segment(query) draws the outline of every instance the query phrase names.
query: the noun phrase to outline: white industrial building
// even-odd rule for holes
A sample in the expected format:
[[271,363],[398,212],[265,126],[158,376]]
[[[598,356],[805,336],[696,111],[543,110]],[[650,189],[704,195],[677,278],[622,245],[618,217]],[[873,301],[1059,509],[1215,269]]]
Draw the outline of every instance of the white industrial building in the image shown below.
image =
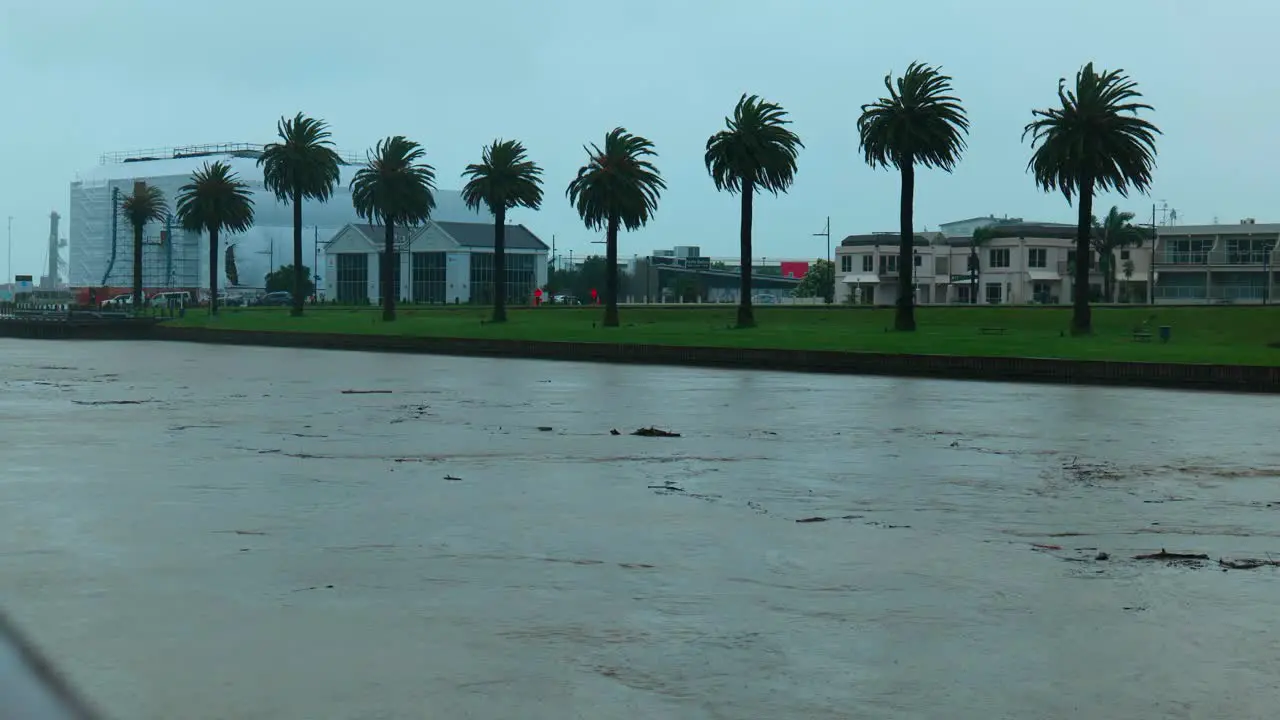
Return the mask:
[[[492,221],[453,222],[442,220],[433,220],[421,226],[397,230],[393,295],[401,302],[446,304],[475,303],[490,304],[494,296],[494,226]],[[324,261],[323,286],[326,299],[347,304],[379,303],[383,295],[381,260],[385,246],[385,227],[351,222],[323,244]],[[524,226],[510,224],[505,227],[504,246],[507,302],[514,304],[532,303],[535,289],[547,285],[548,246]]]
[[[251,144],[225,144],[162,149],[104,155],[98,166],[80,175],[70,186],[70,206],[68,276],[72,287],[100,286],[129,287],[132,283],[132,227],[118,211],[118,199],[132,192],[135,181],[142,181],[163,191],[171,210],[180,187],[188,183],[192,174],[207,162],[224,161],[252,188],[255,205],[255,224],[247,233],[220,237],[220,273],[222,287],[261,288],[268,271],[292,263],[293,221],[291,204],[279,202],[263,185],[262,169],[256,163],[263,146]],[[184,232],[174,221],[145,227],[143,284],[147,289],[208,287],[208,235]],[[352,206],[348,184],[362,161],[359,157],[343,157],[350,163],[341,167],[341,178],[333,196],[327,203],[304,202],[304,266],[319,266],[319,239],[330,237],[349,224],[360,222]],[[491,223],[491,214],[468,210],[457,191],[436,190],[435,219]],[[226,247],[232,246],[238,283],[227,282]],[[322,271],[317,285],[326,285]]]

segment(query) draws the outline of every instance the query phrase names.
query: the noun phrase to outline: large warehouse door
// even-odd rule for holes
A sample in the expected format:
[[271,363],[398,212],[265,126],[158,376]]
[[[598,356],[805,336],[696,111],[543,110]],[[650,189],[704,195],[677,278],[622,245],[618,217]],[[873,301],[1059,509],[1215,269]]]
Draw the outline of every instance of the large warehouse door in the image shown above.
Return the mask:
[[350,304],[366,304],[368,300],[368,254],[360,253],[342,253],[337,255],[336,262],[336,283],[337,299],[339,303]]

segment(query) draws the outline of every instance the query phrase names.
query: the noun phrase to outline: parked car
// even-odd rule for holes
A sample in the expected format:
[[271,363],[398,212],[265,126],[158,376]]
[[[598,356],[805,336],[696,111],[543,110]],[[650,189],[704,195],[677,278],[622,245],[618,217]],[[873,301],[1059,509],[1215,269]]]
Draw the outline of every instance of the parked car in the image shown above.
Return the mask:
[[119,294],[109,299],[102,302],[100,306],[102,309],[117,310],[126,308],[132,306],[132,295],[127,293],[125,294]]
[[150,305],[157,307],[185,307],[191,304],[191,294],[186,291],[168,291],[155,293],[149,300]]
[[292,305],[293,301],[291,293],[286,291],[280,291],[264,294],[255,304],[262,306],[288,306]]

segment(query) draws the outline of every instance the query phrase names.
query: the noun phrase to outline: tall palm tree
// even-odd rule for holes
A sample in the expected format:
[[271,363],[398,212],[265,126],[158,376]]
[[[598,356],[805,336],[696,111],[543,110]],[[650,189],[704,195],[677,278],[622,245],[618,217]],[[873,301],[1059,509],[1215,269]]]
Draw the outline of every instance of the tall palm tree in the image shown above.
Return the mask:
[[149,186],[142,182],[136,182],[132,193],[123,197],[121,201],[121,212],[133,227],[133,264],[132,307],[135,312],[142,308],[143,298],[143,231],[146,223],[162,221],[168,218],[169,211],[163,192],[157,187]]
[[[303,228],[302,203],[306,198],[324,202],[331,198],[340,178],[339,167],[343,162],[333,148],[327,123],[298,113],[293,119],[281,118],[277,127],[279,142],[267,145],[257,162],[264,170],[264,185],[282,202],[293,202],[293,267],[303,268],[302,232]],[[296,272],[291,315],[298,316],[303,313],[303,276]]]
[[1117,206],[1112,206],[1106,217],[1100,221],[1095,216],[1092,220],[1093,229],[1092,246],[1099,253],[1100,265],[1104,281],[1104,297],[1107,302],[1116,302],[1115,289],[1117,285],[1115,251],[1135,247],[1140,247],[1148,235],[1147,229],[1132,224],[1135,214],[1131,212],[1120,212]]
[[368,156],[367,163],[354,176],[350,184],[353,204],[359,216],[384,226],[385,242],[381,270],[384,321],[395,321],[395,274],[400,271],[396,262],[395,229],[397,225],[405,227],[426,222],[435,206],[435,176],[433,167],[422,161],[425,153],[419,144],[402,136],[394,136],[383,139]]
[[942,74],[938,68],[915,62],[895,82],[890,74],[883,80],[889,95],[863,107],[858,123],[860,146],[866,162],[872,167],[897,168],[901,174],[900,231],[898,297],[895,330],[914,331],[916,326],[914,316],[913,246],[914,240],[913,217],[915,165],[952,171],[965,147],[969,123],[959,99],[949,94],[952,90],[950,77]]
[[176,214],[184,230],[196,232],[207,232],[209,236],[210,313],[216,315],[218,298],[219,237],[224,230],[232,233],[245,232],[252,226],[254,217],[254,204],[249,186],[223,161],[211,164],[207,163],[193,174],[189,183],[181,187],[176,202]]
[[740,245],[741,263],[740,292],[737,324],[741,329],[755,325],[751,300],[751,280],[753,197],[756,190],[765,190],[776,194],[786,191],[794,180],[798,150],[804,146],[798,136],[787,127],[790,123],[786,112],[780,105],[744,94],[739,98],[732,117],[726,118],[726,129],[716,133],[707,140],[704,162],[718,189],[741,194]]
[[593,230],[606,229],[606,308],[603,324],[607,327],[618,327],[617,291],[618,287],[617,266],[619,227],[632,231],[645,225],[654,215],[661,192],[666,186],[655,165],[648,158],[657,156],[652,142],[619,127],[607,133],[603,150],[595,144],[585,147],[589,159],[568,186],[566,194],[587,227]]
[[[1033,110],[1033,120],[1024,128],[1024,140],[1029,134],[1034,151],[1028,165],[1038,185],[1047,192],[1058,189],[1070,203],[1075,195],[1079,196],[1076,247],[1076,258],[1088,258],[1092,227],[1092,204],[1095,191],[1115,191],[1127,197],[1130,185],[1144,193],[1149,189],[1156,156],[1155,136],[1161,131],[1138,114],[1154,108],[1140,101],[1142,96],[1135,83],[1122,70],[1097,72],[1090,62],[1077,73],[1074,88],[1068,90],[1065,78],[1059,81],[1057,107]],[[1074,269],[1072,334],[1087,334],[1091,332],[1088,276],[1089,262],[1077,262]]]
[[506,322],[506,297],[505,230],[506,214],[511,208],[522,207],[535,210],[540,207],[543,194],[541,186],[541,168],[527,158],[526,150],[521,142],[497,140],[484,149],[480,164],[469,164],[462,174],[468,179],[462,190],[462,196],[469,209],[478,210],[483,203],[494,217],[494,244],[493,267],[495,281],[493,322]]

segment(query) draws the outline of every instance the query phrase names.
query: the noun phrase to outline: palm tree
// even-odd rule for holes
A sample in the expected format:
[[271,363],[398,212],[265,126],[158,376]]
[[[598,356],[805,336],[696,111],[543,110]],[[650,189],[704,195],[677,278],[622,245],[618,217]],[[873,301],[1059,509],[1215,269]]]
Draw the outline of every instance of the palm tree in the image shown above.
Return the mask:
[[157,187],[149,186],[142,182],[136,182],[132,193],[123,197],[121,201],[121,212],[132,225],[134,234],[133,257],[132,309],[136,312],[142,308],[143,298],[143,229],[148,222],[158,222],[168,218],[169,212],[163,192]]
[[620,226],[632,231],[645,225],[654,215],[661,192],[666,186],[654,164],[646,158],[657,156],[652,142],[619,127],[607,133],[603,149],[593,144],[586,148],[588,160],[565,191],[567,196],[588,228],[593,230],[606,229],[606,310],[603,324],[607,327],[618,327],[617,291],[618,283],[617,271],[618,237]]
[[505,224],[507,211],[518,206],[537,210],[542,202],[541,170],[534,162],[528,160],[524,146],[518,141],[496,140],[483,150],[481,163],[468,165],[462,175],[468,179],[462,191],[462,196],[469,209],[478,210],[483,203],[494,217],[494,245],[493,268],[495,281],[493,322],[506,322]]
[[1115,302],[1115,289],[1117,284],[1115,251],[1132,247],[1141,247],[1148,234],[1147,230],[1131,224],[1135,216],[1133,212],[1120,212],[1117,206],[1112,206],[1106,217],[1100,222],[1095,216],[1092,220],[1093,231],[1092,246],[1099,253],[1100,265],[1104,281],[1104,297],[1107,302]]
[[350,184],[353,204],[359,216],[384,226],[385,242],[382,264],[383,321],[395,321],[395,274],[400,270],[396,262],[395,229],[397,225],[406,227],[426,222],[434,208],[435,173],[432,166],[422,161],[425,153],[420,145],[402,136],[393,136],[382,140],[368,156],[367,163],[354,176]]
[[[1137,115],[1154,108],[1139,101],[1142,96],[1135,83],[1121,70],[1096,72],[1090,62],[1077,73],[1074,89],[1067,89],[1065,79],[1060,79],[1058,90],[1059,106],[1033,111],[1033,119],[1024,129],[1023,137],[1030,135],[1034,152],[1028,164],[1037,184],[1046,192],[1058,189],[1070,203],[1075,195],[1079,196],[1076,252],[1077,258],[1087,258],[1090,250],[1094,191],[1115,191],[1126,197],[1130,185],[1144,193],[1149,189],[1156,156],[1155,137],[1161,130]],[[1088,276],[1089,262],[1076,262],[1074,270],[1074,302],[1072,334],[1087,334],[1091,332]]]
[[970,243],[970,254],[968,262],[968,269],[970,276],[970,304],[978,304],[978,277],[980,273],[980,258],[978,252],[979,248],[995,237],[995,231],[990,227],[981,227],[975,229],[972,235]]
[[[280,142],[267,145],[257,162],[264,168],[264,185],[282,202],[293,202],[293,267],[303,267],[302,234],[302,203],[306,198],[324,202],[330,198],[340,179],[339,165],[344,164],[333,148],[327,123],[298,113],[293,119],[281,118],[277,127]],[[296,273],[291,315],[300,316],[303,312],[303,294],[302,273]]]
[[181,187],[176,202],[176,214],[184,229],[193,232],[208,232],[209,238],[210,314],[217,314],[217,296],[219,252],[219,237],[223,230],[234,233],[247,231],[253,224],[254,204],[248,184],[242,181],[224,161],[211,164],[207,163],[192,175],[191,182]]
[[743,94],[737,103],[732,117],[726,118],[726,128],[711,136],[707,141],[704,162],[718,189],[741,194],[740,239],[741,268],[740,279],[740,299],[737,322],[739,328],[755,326],[751,300],[751,281],[753,198],[756,190],[766,190],[775,194],[786,191],[794,180],[798,150],[804,146],[798,136],[788,128],[787,112],[779,105]]
[[938,69],[915,61],[895,83],[890,75],[883,80],[889,95],[863,107],[858,123],[860,146],[867,163],[873,167],[897,168],[901,174],[900,231],[898,298],[895,330],[915,331],[913,284],[913,217],[915,166],[936,167],[951,173],[964,149],[969,122],[958,98],[951,96],[951,79]]

